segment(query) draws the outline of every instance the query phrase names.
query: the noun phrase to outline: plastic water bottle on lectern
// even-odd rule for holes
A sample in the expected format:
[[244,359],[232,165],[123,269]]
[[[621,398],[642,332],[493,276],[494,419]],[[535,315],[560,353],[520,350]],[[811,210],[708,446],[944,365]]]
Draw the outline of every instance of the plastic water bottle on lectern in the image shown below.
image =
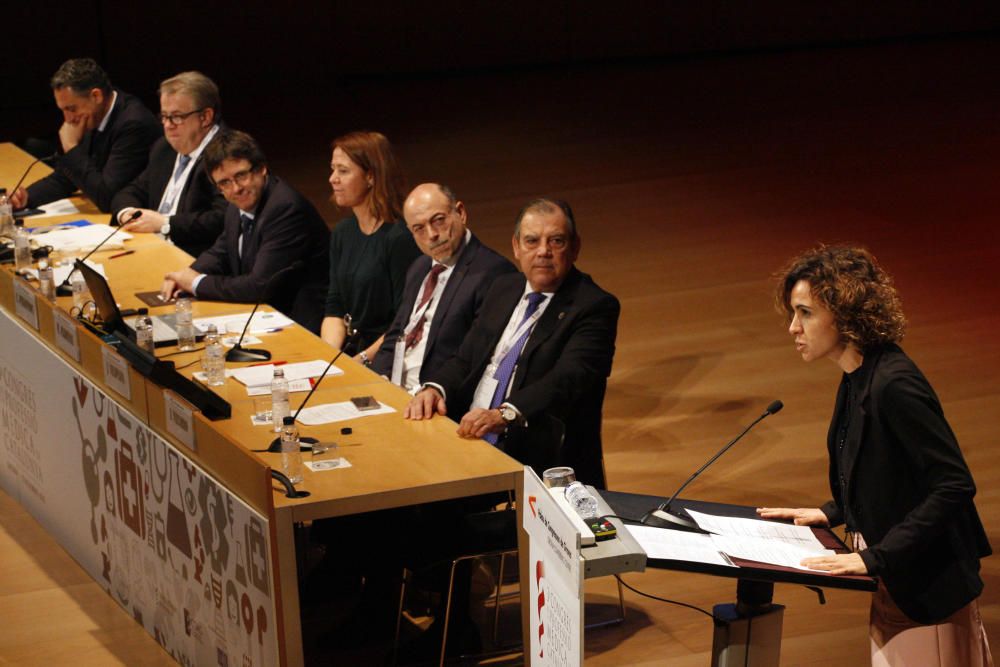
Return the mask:
[[178,336],[178,348],[183,351],[195,350],[196,335],[193,323],[192,300],[188,297],[178,297],[175,302],[176,331]]
[[292,416],[285,416],[282,421],[281,444],[281,460],[283,472],[294,485],[303,482],[303,465],[300,446],[299,433]]
[[566,487],[565,495],[569,503],[582,518],[587,519],[596,517],[598,504],[596,499],[581,482],[575,481]]
[[32,258],[30,244],[30,234],[24,229],[22,221],[17,221],[14,234],[14,238],[15,250],[14,254],[15,258],[15,271],[21,272],[31,268],[32,262]]
[[13,237],[14,218],[12,211],[12,207],[5,188],[0,188],[0,236]]
[[43,252],[42,256],[39,258],[38,267],[39,290],[44,297],[51,300],[55,300],[56,296],[54,280],[54,271],[50,263],[49,257],[47,252]]
[[141,348],[153,355],[155,348],[153,333],[153,326],[146,307],[138,309],[138,316],[135,322],[134,328],[136,336],[136,344]]
[[275,367],[271,385],[272,403],[272,419],[275,432],[281,432],[284,418],[290,415],[289,400],[289,387],[282,368]]
[[206,377],[207,384],[211,386],[220,386],[225,384],[225,370],[224,351],[216,326],[213,324],[208,327],[205,338],[205,348],[203,360],[203,366]]

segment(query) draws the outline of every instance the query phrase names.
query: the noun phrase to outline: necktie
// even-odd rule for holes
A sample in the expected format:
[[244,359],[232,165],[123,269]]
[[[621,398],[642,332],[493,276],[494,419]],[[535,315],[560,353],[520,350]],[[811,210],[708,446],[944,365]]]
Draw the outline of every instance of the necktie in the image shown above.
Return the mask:
[[241,225],[241,233],[239,249],[241,261],[242,260],[244,252],[243,252],[249,242],[250,235],[253,228],[254,220],[248,216],[242,214],[240,215]]
[[[522,350],[533,328],[531,326],[515,342],[501,361],[494,376],[497,380],[497,385],[489,407],[493,409],[499,406],[506,396],[507,389]],[[546,297],[543,293],[532,293],[528,294],[528,305],[519,327],[533,314]],[[494,433],[489,433],[483,438],[492,444],[496,444],[499,436]]]
[[[438,277],[447,267],[442,264],[435,264],[430,271],[425,281],[421,298],[416,310],[419,312],[430,300],[436,287]],[[426,321],[426,317],[422,316],[416,325],[405,338],[405,349],[410,349],[419,343],[423,335],[423,331]]]
[[176,168],[172,179],[176,182],[181,176],[190,162],[192,158],[188,155],[180,155],[178,160],[178,164]]
[[[175,186],[187,167],[191,160],[191,157],[187,155],[180,155],[178,161],[175,171],[172,177],[172,182]],[[165,197],[161,202],[158,212],[163,213],[169,213],[174,201],[177,197],[179,192],[175,190],[170,197]]]

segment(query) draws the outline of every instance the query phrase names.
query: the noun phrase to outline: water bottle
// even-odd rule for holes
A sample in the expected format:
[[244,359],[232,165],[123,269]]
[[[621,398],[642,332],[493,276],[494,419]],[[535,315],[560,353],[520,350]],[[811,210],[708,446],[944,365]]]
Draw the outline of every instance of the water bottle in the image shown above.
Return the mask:
[[44,297],[50,300],[55,300],[56,297],[54,279],[54,272],[49,260],[47,252],[39,258],[38,267],[39,290]]
[[155,350],[152,321],[149,316],[147,308],[138,308],[138,316],[135,321],[134,328],[136,336],[136,345],[151,354],[155,354]]
[[289,393],[288,384],[282,368],[275,366],[273,377],[271,384],[272,404],[272,421],[275,433],[281,431],[285,418],[290,414],[289,401]]
[[23,221],[17,221],[14,234],[15,250],[15,271],[21,272],[31,268],[32,260],[30,245],[30,235],[23,227]]
[[73,269],[70,278],[70,282],[73,300],[73,308],[82,312],[86,304],[91,298],[85,279],[81,271]]
[[208,326],[204,341],[205,345],[203,361],[203,367],[206,374],[207,384],[211,386],[222,386],[225,382],[224,351],[216,326],[212,324]]
[[292,416],[285,416],[282,421],[281,440],[281,460],[282,470],[293,484],[297,484],[303,482],[303,464],[300,446],[299,433]]
[[0,188],[0,236],[12,237],[13,233],[14,221],[11,203],[7,195],[6,188]]
[[189,297],[180,297],[175,301],[176,330],[179,350],[188,351],[195,349],[195,345],[196,337],[193,323],[192,302]]
[[565,494],[569,503],[580,516],[584,519],[589,519],[597,517],[597,501],[594,497],[583,484],[582,482],[575,481],[566,487]]

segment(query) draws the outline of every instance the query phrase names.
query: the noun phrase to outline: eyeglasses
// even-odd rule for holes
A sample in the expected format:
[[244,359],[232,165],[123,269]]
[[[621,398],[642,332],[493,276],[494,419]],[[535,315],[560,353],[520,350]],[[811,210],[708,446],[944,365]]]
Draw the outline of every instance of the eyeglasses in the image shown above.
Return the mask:
[[188,117],[205,111],[205,107],[184,113],[160,114],[159,117],[161,123],[175,126],[180,124],[185,121]]
[[252,168],[250,169],[241,171],[234,174],[232,178],[223,179],[215,183],[216,187],[221,191],[225,191],[237,186],[242,187],[247,185],[252,175],[258,168]]

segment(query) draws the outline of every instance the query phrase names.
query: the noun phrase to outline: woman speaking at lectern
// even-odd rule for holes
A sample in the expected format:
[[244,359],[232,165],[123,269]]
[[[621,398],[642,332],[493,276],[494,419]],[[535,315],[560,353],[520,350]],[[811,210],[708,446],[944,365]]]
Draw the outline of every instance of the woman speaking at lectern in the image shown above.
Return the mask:
[[830,359],[843,371],[827,440],[832,499],[820,508],[759,508],[763,518],[793,519],[799,525],[835,526],[845,523],[853,553],[805,559],[802,564],[834,574],[875,575],[880,585],[873,598],[869,623],[872,665],[993,665],[976,600],[983,589],[979,560],[992,552],[973,501],[975,484],[938,399],[925,377],[898,345],[906,324],[892,280],[865,249],[821,246],[793,259],[778,277],[776,304],[790,321],[789,331],[803,360]]

